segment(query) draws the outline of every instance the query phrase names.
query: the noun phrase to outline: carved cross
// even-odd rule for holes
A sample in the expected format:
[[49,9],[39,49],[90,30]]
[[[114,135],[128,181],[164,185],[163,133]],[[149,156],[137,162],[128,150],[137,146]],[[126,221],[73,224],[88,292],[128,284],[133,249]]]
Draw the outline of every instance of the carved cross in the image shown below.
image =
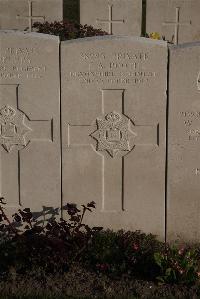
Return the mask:
[[[35,141],[46,142],[53,142],[53,120],[31,120],[20,108],[18,96],[19,92],[19,85],[0,85],[0,170],[0,196],[5,197],[10,203],[12,200],[12,206],[22,206],[21,197],[21,150],[25,149],[31,143]],[[5,176],[10,178],[8,180],[11,185],[6,190],[6,195],[3,186],[8,185],[9,184],[5,180]],[[3,174],[4,168],[6,171],[4,175]]]
[[33,5],[32,1],[28,1],[29,11],[29,15],[27,16],[23,16],[17,15],[17,17],[15,18],[20,19],[27,19],[29,23],[29,31],[32,32],[33,19],[34,20],[40,20],[45,21],[45,17],[43,16],[33,16]]
[[96,23],[103,23],[108,24],[109,27],[108,32],[109,34],[113,34],[113,24],[118,23],[123,23],[126,21],[122,20],[113,20],[113,5],[108,5],[109,11],[109,16],[108,20],[96,19]]
[[180,26],[191,25],[191,21],[187,22],[180,23],[179,21],[180,19],[180,8],[178,7],[176,7],[176,15],[175,22],[165,22],[161,25],[167,26],[171,26],[171,25],[175,26],[174,39],[174,44],[177,45],[178,45],[179,37],[179,28]]
[[108,89],[102,91],[102,112],[100,117],[93,121],[91,125],[80,125],[68,124],[68,131],[67,129],[68,140],[67,149],[72,149],[76,146],[90,146],[95,152],[101,156],[102,162],[102,203],[101,210],[111,212],[124,211],[124,160],[126,155],[132,152],[135,146],[145,146],[154,145],[158,146],[158,125],[153,126],[135,125],[129,117],[124,114],[124,98],[125,90],[121,89],[112,90]]

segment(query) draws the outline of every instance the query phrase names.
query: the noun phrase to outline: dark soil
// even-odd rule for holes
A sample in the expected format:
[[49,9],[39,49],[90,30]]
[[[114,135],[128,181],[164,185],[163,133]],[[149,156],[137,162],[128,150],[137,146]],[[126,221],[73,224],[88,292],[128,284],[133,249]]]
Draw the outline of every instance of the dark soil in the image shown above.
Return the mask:
[[57,276],[56,275],[45,277],[41,272],[41,277],[37,271],[37,275],[33,272],[26,276],[18,275],[14,272],[11,271],[10,277],[6,282],[2,280],[0,283],[0,295],[7,299],[7,296],[29,296],[36,299],[39,296],[44,296],[43,299],[47,296],[54,296],[58,298],[63,295],[70,296],[74,298],[102,298],[114,298],[112,299],[122,298],[126,299],[131,298],[168,298],[193,299],[200,298],[200,285],[197,285],[189,287],[178,285],[158,285],[153,282],[139,280],[135,280],[125,276],[119,279],[113,279],[109,278],[105,275],[90,272],[82,268],[78,265],[73,265],[69,271],[63,275]]

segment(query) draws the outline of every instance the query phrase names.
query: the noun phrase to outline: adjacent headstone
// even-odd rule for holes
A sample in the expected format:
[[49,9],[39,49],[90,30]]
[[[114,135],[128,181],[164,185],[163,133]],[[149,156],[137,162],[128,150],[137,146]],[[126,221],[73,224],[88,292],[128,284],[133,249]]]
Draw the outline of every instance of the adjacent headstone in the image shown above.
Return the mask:
[[200,11],[200,0],[147,0],[146,15],[146,32],[148,33],[157,32],[167,40],[176,44],[185,43],[183,42],[200,41],[200,19],[199,15]]
[[92,38],[63,42],[61,46],[61,72],[62,82],[61,86],[63,171],[63,206],[68,202],[82,204],[94,200],[97,204],[97,210],[85,219],[88,223],[114,229],[138,229],[156,234],[163,239],[165,230],[165,149],[167,68],[167,44],[162,41],[147,40],[143,38],[123,37],[105,37],[103,38]]
[[0,34],[0,196],[4,196],[10,208],[27,207],[37,211],[41,210],[42,206],[60,207],[61,190],[60,183],[60,124],[59,89],[59,40],[57,37],[34,33],[27,33],[8,31],[1,31]]
[[63,0],[5,0],[0,0],[0,29],[9,29],[26,30],[33,31],[33,22],[42,22],[46,21],[50,22],[59,21],[63,20]]
[[91,25],[96,28],[102,29],[110,34],[119,35],[128,35],[139,36],[141,35],[142,21],[142,0],[80,0],[80,23],[84,25],[85,24]]
[[173,240],[178,239],[188,241],[199,241],[200,235],[199,227],[200,223],[200,202],[199,198],[200,190],[200,157],[199,153],[200,143],[200,43],[194,43],[176,47],[172,47],[170,51],[169,96],[169,133],[168,143],[169,147],[168,154],[168,200],[167,223],[167,230],[168,240]]

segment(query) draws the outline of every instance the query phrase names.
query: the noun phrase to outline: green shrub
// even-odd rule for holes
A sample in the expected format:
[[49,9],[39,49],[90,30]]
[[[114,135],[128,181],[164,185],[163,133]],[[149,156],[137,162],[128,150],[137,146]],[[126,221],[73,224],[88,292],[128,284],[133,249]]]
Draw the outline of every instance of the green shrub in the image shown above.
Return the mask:
[[197,250],[189,247],[188,248],[184,247],[179,248],[179,247],[175,245],[171,247],[167,246],[164,252],[155,252],[154,256],[156,264],[160,267],[160,273],[156,280],[162,283],[175,283],[189,285],[187,284],[192,284],[196,282],[199,276],[198,268],[198,263],[199,255]]
[[68,216],[68,221],[61,218],[58,222],[54,216],[42,224],[35,219],[29,208],[21,210],[14,214],[12,222],[6,215],[3,198],[0,198],[0,278],[14,277],[17,275],[25,275],[31,271],[35,278],[44,280],[46,275],[55,273],[60,274],[67,272],[74,263],[79,263],[80,266],[85,267],[99,274],[105,274],[111,278],[118,279],[124,276],[131,278],[147,280],[152,280],[162,283],[191,285],[196,283],[199,279],[200,275],[199,264],[200,266],[200,250],[198,246],[186,247],[170,246],[157,240],[155,236],[151,234],[145,234],[139,231],[134,232],[121,230],[116,232],[109,230],[103,231],[101,227],[90,227],[82,222],[87,211],[91,212],[95,207],[95,203],[91,202],[86,205],[82,205],[82,210],[79,210],[75,204],[67,204],[64,208]]
[[106,231],[102,231],[95,235],[93,237],[83,258],[87,266],[98,272],[102,272],[112,276],[120,276],[124,274],[127,274],[131,276],[140,277],[144,279],[154,279],[158,273],[159,268],[156,264],[154,258],[154,252],[164,246],[164,245],[155,239],[155,236],[151,235],[152,234],[147,235],[139,231],[133,232],[125,232],[122,230],[115,232],[108,230]]
[[[34,218],[29,208],[19,211],[13,215],[14,221],[11,222],[6,215],[3,208],[4,202],[2,197],[0,203],[0,230],[2,241],[0,244],[0,274],[5,275],[11,273],[15,273],[24,274],[28,271],[40,268],[42,273],[62,273],[68,270],[71,264],[79,259],[86,249],[89,242],[95,232],[100,230],[103,228],[95,227],[91,228],[83,223],[83,219],[87,210],[91,212],[95,207],[95,203],[91,202],[86,205],[82,205],[82,211],[77,208],[75,204],[68,204],[64,207],[68,215],[68,221],[61,218],[59,222],[53,217],[47,221],[47,224],[41,226]],[[23,226],[21,230],[17,227],[17,224]]]

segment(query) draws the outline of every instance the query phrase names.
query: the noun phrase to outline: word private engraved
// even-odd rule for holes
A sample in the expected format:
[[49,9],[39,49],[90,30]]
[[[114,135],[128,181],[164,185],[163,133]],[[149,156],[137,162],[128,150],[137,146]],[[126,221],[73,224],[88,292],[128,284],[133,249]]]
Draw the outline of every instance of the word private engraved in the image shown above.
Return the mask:
[[11,107],[7,105],[0,109],[0,143],[5,150],[9,153],[13,148],[17,147],[26,147],[27,143],[25,136],[31,129],[25,125],[24,121],[26,117],[24,113]]
[[130,120],[125,116],[113,111],[105,116],[104,119],[98,119],[96,120],[97,124],[97,130],[90,135],[92,137],[97,141],[97,151],[107,151],[112,158],[116,157],[117,153],[120,152],[127,152],[131,151],[131,148],[129,142],[131,135],[135,135],[134,133],[130,131],[129,126]]

